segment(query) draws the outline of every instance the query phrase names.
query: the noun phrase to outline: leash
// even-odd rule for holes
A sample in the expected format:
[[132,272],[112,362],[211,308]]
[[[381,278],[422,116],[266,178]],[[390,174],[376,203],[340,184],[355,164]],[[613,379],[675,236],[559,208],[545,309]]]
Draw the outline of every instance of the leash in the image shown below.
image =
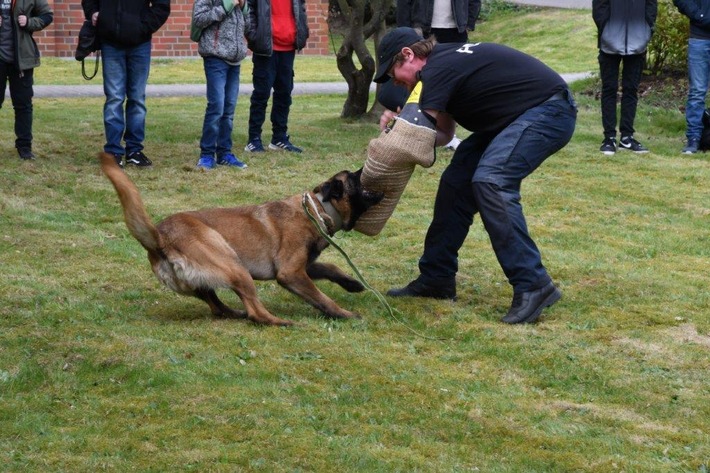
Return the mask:
[[364,278],[358,269],[343,249],[333,241],[333,240],[322,227],[326,227],[324,220],[317,211],[318,219],[312,214],[310,204],[315,210],[315,203],[309,193],[305,192],[302,199],[302,205],[305,212],[310,221],[315,225],[322,237],[342,255],[355,274],[357,278],[363,285],[367,289],[374,294],[387,311],[389,316],[398,323],[414,334],[425,339],[435,341],[444,341],[449,339],[428,336],[419,332],[407,324],[395,315],[395,311],[380,292],[373,288]]

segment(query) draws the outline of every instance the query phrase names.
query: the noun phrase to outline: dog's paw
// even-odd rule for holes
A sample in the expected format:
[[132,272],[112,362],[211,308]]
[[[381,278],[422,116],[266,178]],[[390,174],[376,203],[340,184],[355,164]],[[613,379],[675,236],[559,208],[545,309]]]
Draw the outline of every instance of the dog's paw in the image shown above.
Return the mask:
[[362,285],[359,281],[352,279],[354,280],[348,280],[343,282],[342,287],[348,292],[352,293],[361,292],[365,290],[365,288],[363,284]]
[[362,317],[357,313],[349,311],[342,309],[341,311],[333,313],[329,313],[325,314],[327,316],[331,318],[338,319],[361,319]]

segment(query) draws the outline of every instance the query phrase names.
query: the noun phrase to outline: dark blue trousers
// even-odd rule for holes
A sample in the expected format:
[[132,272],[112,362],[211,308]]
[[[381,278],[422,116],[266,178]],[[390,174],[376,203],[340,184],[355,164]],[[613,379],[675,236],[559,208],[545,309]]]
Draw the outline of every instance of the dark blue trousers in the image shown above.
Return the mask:
[[459,145],[449,165],[442,175],[434,206],[434,215],[425,239],[424,252],[419,262],[420,281],[432,285],[455,284],[455,276],[458,270],[458,252],[464,242],[476,212],[480,215],[499,263],[515,292],[525,292],[542,287],[551,280],[542,262],[540,252],[529,234],[520,200],[521,181],[570,141],[575,127],[577,110],[571,95],[567,94],[567,99],[546,102],[527,111],[498,134],[473,133]]
[[291,95],[293,88],[295,51],[281,52],[275,50],[271,56],[253,55],[253,91],[251,97],[249,121],[249,141],[256,139],[261,139],[262,127],[265,120],[267,104],[273,89],[273,98],[270,118],[272,123],[272,142],[276,142],[286,138],[288,134],[288,120],[292,99]]

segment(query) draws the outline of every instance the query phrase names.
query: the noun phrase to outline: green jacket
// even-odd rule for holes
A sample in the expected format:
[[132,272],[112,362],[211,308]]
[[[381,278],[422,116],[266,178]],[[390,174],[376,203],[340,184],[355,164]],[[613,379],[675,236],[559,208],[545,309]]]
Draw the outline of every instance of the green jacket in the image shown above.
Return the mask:
[[[25,70],[34,68],[40,66],[40,56],[38,48],[32,34],[45,28],[51,24],[53,20],[53,12],[49,5],[47,0],[16,0],[12,11],[13,23],[13,30],[15,37],[15,43],[16,47],[15,52],[16,64],[20,70]],[[20,27],[17,18],[21,15],[27,16],[27,23],[24,28]]]

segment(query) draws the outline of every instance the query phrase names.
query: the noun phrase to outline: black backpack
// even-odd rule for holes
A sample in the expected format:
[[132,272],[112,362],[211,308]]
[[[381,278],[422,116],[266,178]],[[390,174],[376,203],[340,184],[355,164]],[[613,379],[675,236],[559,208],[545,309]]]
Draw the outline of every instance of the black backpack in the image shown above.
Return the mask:
[[703,128],[700,140],[699,146],[699,150],[704,151],[710,150],[710,109],[705,109],[702,118]]

